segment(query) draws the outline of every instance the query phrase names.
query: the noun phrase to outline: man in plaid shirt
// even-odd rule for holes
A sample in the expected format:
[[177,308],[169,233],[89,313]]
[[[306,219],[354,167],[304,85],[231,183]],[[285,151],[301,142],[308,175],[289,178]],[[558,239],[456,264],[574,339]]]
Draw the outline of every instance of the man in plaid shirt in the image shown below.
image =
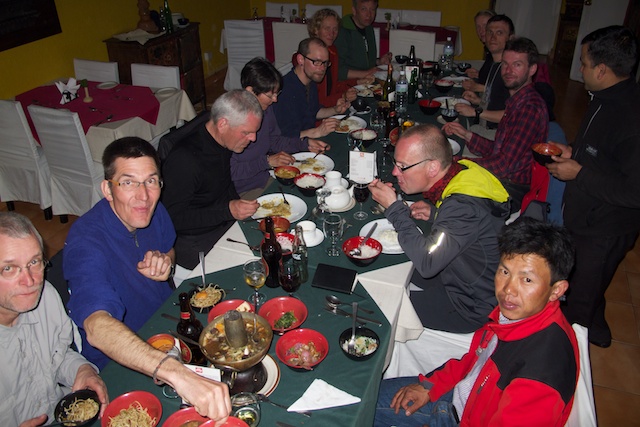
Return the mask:
[[529,190],[533,157],[530,149],[534,144],[546,142],[548,131],[548,114],[545,102],[532,85],[532,77],[537,72],[538,52],[534,43],[526,38],[517,38],[508,41],[502,58],[501,74],[510,96],[506,103],[505,113],[497,129],[495,141],[484,138],[466,129],[457,122],[447,123],[442,130],[448,135],[455,134],[466,141],[466,147],[471,153],[481,156],[473,161],[491,171],[502,183],[512,198],[512,212],[519,210],[522,199]]

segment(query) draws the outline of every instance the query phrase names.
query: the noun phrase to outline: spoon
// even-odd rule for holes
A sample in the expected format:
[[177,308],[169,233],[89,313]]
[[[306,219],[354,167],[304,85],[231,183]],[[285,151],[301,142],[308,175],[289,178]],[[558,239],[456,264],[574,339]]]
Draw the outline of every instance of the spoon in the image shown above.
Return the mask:
[[205,252],[201,251],[199,253],[199,258],[201,269],[201,273],[203,289],[207,287],[206,280],[205,276],[206,276],[205,272],[204,253]]
[[[331,307],[336,308],[341,305],[345,304],[347,303],[342,302],[337,296],[333,295],[326,295],[326,298],[327,302]],[[370,314],[374,314],[374,311],[360,307],[359,308],[360,310],[366,313]]]
[[361,248],[365,245],[367,241],[371,236],[377,227],[378,223],[376,222],[375,222],[362,241],[356,248],[353,249],[348,253],[352,256],[360,256],[362,252],[361,253]]
[[356,337],[355,339],[356,326],[358,306],[358,302],[352,302],[352,333],[347,345],[348,354],[355,355],[355,345]]
[[260,248],[256,245],[257,246],[253,246],[247,243],[240,241],[235,240],[230,238],[225,239],[230,242],[236,243],[243,244],[247,246],[253,251],[258,251],[259,249]]

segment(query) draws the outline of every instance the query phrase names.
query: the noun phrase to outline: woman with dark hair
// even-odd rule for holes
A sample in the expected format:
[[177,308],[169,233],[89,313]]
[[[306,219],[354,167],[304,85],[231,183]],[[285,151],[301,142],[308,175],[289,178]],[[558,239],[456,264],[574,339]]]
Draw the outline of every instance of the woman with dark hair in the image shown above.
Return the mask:
[[336,104],[337,100],[341,97],[350,102],[354,100],[357,96],[356,91],[352,86],[359,84],[371,84],[375,79],[373,75],[360,79],[354,79],[338,81],[338,65],[339,61],[337,49],[334,42],[338,35],[340,18],[334,10],[326,8],[317,11],[311,18],[308,23],[308,30],[310,37],[316,37],[322,40],[328,48],[330,65],[327,70],[325,78],[321,82],[317,84],[320,104],[324,106],[332,106]]
[[295,160],[290,154],[302,151],[324,152],[331,147],[322,141],[315,139],[288,137],[282,135],[271,106],[278,98],[282,85],[282,76],[272,64],[264,58],[256,57],[247,63],[241,73],[241,83],[244,89],[254,94],[257,98],[264,112],[262,124],[255,141],[248,146],[242,153],[234,153],[231,158],[231,174],[236,190],[241,197],[247,199],[254,199],[259,196],[270,182],[269,170],[276,167],[292,164]]

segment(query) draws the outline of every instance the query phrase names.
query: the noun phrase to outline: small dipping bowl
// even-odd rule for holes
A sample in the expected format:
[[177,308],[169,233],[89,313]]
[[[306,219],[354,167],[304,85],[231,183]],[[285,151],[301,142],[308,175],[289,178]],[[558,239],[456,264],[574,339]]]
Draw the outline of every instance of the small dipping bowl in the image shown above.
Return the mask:
[[[349,354],[347,350],[347,343],[351,337],[352,332],[351,328],[344,330],[339,337],[339,344],[340,348],[345,355],[352,360],[361,361],[371,358],[377,351],[380,346],[380,340],[378,335],[371,329],[364,327],[357,327],[355,332],[356,340],[356,354]],[[376,340],[375,349],[371,348],[373,344],[369,347],[364,347],[364,343],[368,340],[369,341]],[[364,351],[357,351],[360,349]],[[362,344],[359,347],[358,344]]]
[[[302,173],[295,178],[294,181],[295,184],[303,195],[309,197],[316,196],[316,190],[324,186],[326,182],[326,178],[318,174],[310,173]],[[310,183],[315,185],[305,185]]]
[[[274,226],[274,230],[276,233],[287,232],[291,225],[289,220],[283,217],[277,216],[272,217]],[[262,233],[266,233],[266,223],[264,218],[259,224],[259,228]]]
[[359,129],[351,131],[349,135],[359,146],[364,146],[362,147],[367,148],[377,139],[377,134],[374,130],[368,129],[362,128],[364,129]]
[[443,94],[447,93],[453,88],[454,82],[450,80],[446,80],[440,79],[441,80],[436,80],[434,85],[439,92]]
[[534,158],[539,164],[544,165],[554,162],[551,157],[552,155],[559,156],[562,154],[562,150],[558,147],[554,145],[547,143],[537,143],[532,146],[532,151]]
[[65,415],[65,410],[69,408],[71,404],[77,400],[82,400],[91,399],[98,403],[98,409],[94,416],[80,423],[74,424],[76,426],[84,426],[92,422],[98,418],[100,411],[100,401],[96,392],[89,389],[83,389],[66,395],[58,402],[54,410],[54,417],[57,422],[62,422]]
[[434,115],[442,105],[440,102],[432,100],[420,100],[418,103],[420,110],[426,115]]
[[459,113],[454,109],[442,109],[441,111],[441,115],[443,119],[447,122],[451,122],[455,121],[458,117]]
[[[153,335],[153,336],[147,339],[147,343],[153,347],[165,353],[169,352],[175,345],[175,341],[173,336],[169,334],[163,333]],[[183,341],[178,339],[180,347],[181,356],[183,363],[190,363],[192,358],[191,350]]]
[[362,112],[366,111],[368,106],[366,101],[362,98],[358,97],[358,98],[351,102],[351,106],[358,112]]
[[397,55],[396,54],[395,59],[398,64],[405,64],[408,60],[409,59],[407,55]]
[[363,241],[364,237],[362,236],[355,236],[348,239],[343,243],[342,248],[343,253],[347,256],[349,260],[358,266],[367,266],[377,259],[382,251],[382,244],[376,240],[371,238],[368,239],[365,245],[375,251],[373,255],[366,257],[362,255],[358,257],[350,255],[350,251],[356,248]]
[[289,186],[293,184],[295,178],[300,174],[300,170],[293,166],[282,166],[275,168],[274,173],[277,179],[281,184]]

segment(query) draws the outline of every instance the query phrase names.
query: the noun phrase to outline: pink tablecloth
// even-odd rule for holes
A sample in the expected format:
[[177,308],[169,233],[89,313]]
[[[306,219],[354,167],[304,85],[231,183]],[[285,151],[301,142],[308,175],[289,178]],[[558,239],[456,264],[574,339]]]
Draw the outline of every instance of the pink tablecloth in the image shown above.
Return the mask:
[[79,97],[72,101],[65,104],[60,104],[61,95],[55,85],[38,87],[16,96],[16,100],[20,101],[34,136],[38,140],[36,132],[26,106],[33,104],[58,109],[64,108],[77,113],[85,132],[92,126],[102,121],[106,121],[108,116],[112,115],[110,122],[128,119],[134,117],[139,117],[155,126],[158,115],[160,104],[150,88],[121,84],[109,89],[99,89],[97,82],[88,82],[89,94],[94,100],[89,103],[84,103],[84,88],[79,89]]

